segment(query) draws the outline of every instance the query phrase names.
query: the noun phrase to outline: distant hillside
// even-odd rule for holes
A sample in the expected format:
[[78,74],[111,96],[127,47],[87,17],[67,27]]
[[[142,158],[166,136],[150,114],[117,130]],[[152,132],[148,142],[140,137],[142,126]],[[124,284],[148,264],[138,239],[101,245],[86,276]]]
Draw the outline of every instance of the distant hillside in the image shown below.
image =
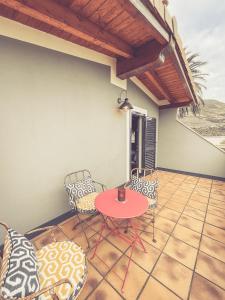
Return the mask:
[[180,119],[180,121],[204,137],[216,146],[220,148],[225,151],[225,103],[221,102],[217,100],[205,100],[205,105],[201,109],[200,115],[196,116],[189,112],[188,116]]
[[195,116],[190,113],[188,114],[190,115],[183,117],[185,118],[180,119],[184,124],[190,127],[197,132],[202,135],[207,137],[216,136],[225,136],[225,103],[221,102],[217,100],[205,100],[205,104],[206,105],[202,106],[200,116]]

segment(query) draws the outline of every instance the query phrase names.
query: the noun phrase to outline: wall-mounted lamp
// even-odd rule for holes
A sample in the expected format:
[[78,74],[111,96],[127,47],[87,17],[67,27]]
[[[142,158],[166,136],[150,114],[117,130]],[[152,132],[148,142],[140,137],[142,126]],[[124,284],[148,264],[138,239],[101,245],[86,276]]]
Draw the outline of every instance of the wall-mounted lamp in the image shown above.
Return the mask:
[[[122,90],[118,99],[117,100],[118,104],[120,104],[119,109],[122,110],[130,110],[134,108],[130,102],[129,101],[127,97],[127,92],[126,90]],[[123,94],[125,94],[124,96],[123,98]]]

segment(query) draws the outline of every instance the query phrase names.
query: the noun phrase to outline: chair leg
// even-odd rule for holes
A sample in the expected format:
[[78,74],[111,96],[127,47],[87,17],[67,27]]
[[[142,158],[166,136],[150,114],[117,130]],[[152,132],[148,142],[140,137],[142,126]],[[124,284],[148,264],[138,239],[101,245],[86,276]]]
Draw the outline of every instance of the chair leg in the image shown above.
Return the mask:
[[128,232],[129,222],[129,218],[126,222],[126,226],[124,230],[124,233],[127,234]]
[[79,219],[79,224],[80,224],[84,235],[87,242],[88,247],[88,251],[90,248],[90,244],[87,236],[86,233],[83,222],[84,221],[80,219],[79,214],[80,213],[77,213],[78,221]]
[[54,291],[51,295],[52,300],[59,300],[59,298],[55,292]]
[[155,238],[155,211],[153,208],[153,215],[152,213],[153,217],[152,219],[153,229],[153,238],[152,240],[155,244],[157,241]]

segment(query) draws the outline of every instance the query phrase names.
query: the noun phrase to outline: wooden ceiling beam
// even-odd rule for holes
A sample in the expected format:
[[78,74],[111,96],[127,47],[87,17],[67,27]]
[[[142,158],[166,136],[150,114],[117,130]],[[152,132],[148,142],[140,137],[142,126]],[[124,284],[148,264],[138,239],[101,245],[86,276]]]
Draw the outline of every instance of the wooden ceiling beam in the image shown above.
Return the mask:
[[175,68],[181,82],[183,82],[183,86],[186,91],[186,92],[192,100],[196,100],[196,96],[194,92],[192,90],[190,84],[188,80],[188,77],[185,72],[181,62],[179,58],[177,53],[175,41],[172,37],[169,43],[164,52],[166,56],[170,57],[171,60],[173,65]]
[[192,100],[188,100],[188,101],[179,102],[170,104],[164,105],[159,106],[159,109],[162,110],[162,109],[175,108],[186,106],[189,106],[187,105],[191,104]]
[[150,70],[146,72],[145,71],[145,75],[148,79],[165,98],[165,100],[167,100],[171,103],[175,103],[176,101],[176,100],[171,94],[168,89],[163,83],[157,74],[154,70]]
[[149,42],[146,45],[142,46],[136,50],[133,57],[129,59],[118,59],[117,62],[117,76],[121,79],[125,79],[129,78],[133,76],[137,76],[143,73],[157,64],[158,65],[164,62],[164,57],[161,53],[163,46],[158,43],[158,42],[154,40]]
[[133,51],[131,47],[126,43],[114,35],[104,30],[95,24],[84,18],[77,15],[69,9],[51,0],[0,0],[0,4],[4,5],[5,7],[10,8],[25,15],[33,18],[46,24],[54,27],[59,30],[63,30],[64,32],[68,33],[77,38],[79,38],[93,45],[100,47],[109,51],[115,55],[120,56],[125,58],[129,58],[133,56]]
[[127,79],[134,76],[138,76],[144,73],[146,77],[155,87],[165,99],[172,103],[176,101],[167,88],[162,82],[159,77],[155,71],[156,67],[164,63],[165,59],[164,53],[166,48],[159,44],[157,41],[154,40],[149,42],[145,45],[137,49],[136,50],[133,58],[127,59],[123,59],[117,60],[117,76],[121,79]]

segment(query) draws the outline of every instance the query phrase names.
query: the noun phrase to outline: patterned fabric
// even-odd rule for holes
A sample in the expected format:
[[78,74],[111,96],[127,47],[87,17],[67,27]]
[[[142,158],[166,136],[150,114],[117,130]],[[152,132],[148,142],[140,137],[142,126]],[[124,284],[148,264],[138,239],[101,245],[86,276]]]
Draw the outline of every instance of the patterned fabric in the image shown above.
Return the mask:
[[[37,251],[37,256],[39,267],[39,272],[40,284],[41,288],[45,288],[58,281],[62,279],[69,279],[73,286],[72,289],[69,284],[64,284],[54,289],[60,300],[72,299],[76,297],[79,293],[85,282],[87,274],[86,258],[82,248],[73,242],[65,241],[61,242],[52,243],[43,247],[41,250]],[[42,300],[52,300],[50,295],[47,293],[42,296]]]
[[84,179],[76,182],[74,183],[69,184],[65,186],[67,192],[69,196],[69,202],[72,208],[74,208],[74,201],[77,199],[79,199],[91,193],[96,192],[96,190],[93,182],[91,178],[92,177],[88,177]]
[[154,208],[155,208],[157,204],[156,202],[157,196],[157,192],[158,182],[157,180],[153,181],[147,181],[140,178],[138,178],[135,176],[133,176],[131,181],[131,185],[130,188],[135,191],[136,191],[149,198],[149,207]]
[[76,203],[77,211],[81,213],[92,214],[96,213],[95,202],[96,196],[99,194],[95,192],[92,193],[87,195],[77,200],[76,199]]
[[22,235],[18,233],[12,229],[9,229],[7,238],[6,243],[6,250],[4,250],[4,254],[6,254],[7,261],[4,260],[4,264],[3,269],[1,275],[1,280],[0,293],[3,297],[7,297],[11,298],[13,297],[18,298],[27,296],[32,293],[38,291],[39,289],[38,267],[35,252],[33,246],[29,240]]

